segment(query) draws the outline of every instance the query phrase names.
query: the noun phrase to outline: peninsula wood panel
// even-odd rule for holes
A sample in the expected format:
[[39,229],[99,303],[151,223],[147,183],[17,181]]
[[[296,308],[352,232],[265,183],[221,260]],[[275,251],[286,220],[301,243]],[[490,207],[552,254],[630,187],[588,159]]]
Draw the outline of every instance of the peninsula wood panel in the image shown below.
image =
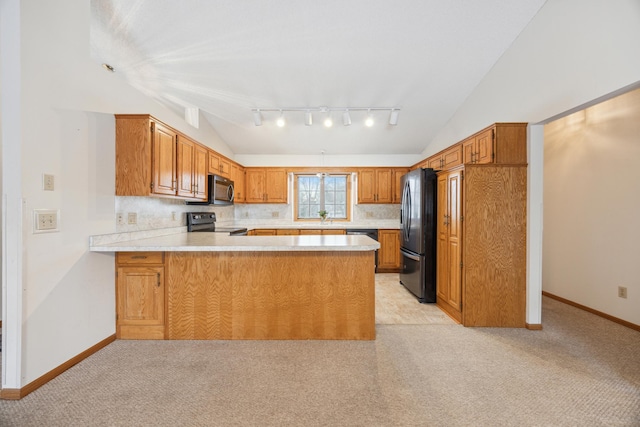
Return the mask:
[[167,275],[167,338],[172,339],[344,339],[371,340],[375,338],[374,251],[356,252],[338,252],[173,252],[166,255]]
[[468,165],[465,170],[464,198],[465,202],[464,229],[464,273],[463,278],[464,326],[475,326],[525,327],[526,291],[526,166]]

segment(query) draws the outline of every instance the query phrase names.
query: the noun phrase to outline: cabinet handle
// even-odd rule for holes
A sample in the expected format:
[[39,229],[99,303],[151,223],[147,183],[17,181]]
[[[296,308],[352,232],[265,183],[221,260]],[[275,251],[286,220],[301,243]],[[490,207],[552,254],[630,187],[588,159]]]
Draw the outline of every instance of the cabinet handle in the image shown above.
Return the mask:
[[160,273],[157,273],[157,287],[160,287],[161,286],[160,277]]
[[146,259],[147,257],[148,256],[140,255],[135,255],[130,258],[135,259]]

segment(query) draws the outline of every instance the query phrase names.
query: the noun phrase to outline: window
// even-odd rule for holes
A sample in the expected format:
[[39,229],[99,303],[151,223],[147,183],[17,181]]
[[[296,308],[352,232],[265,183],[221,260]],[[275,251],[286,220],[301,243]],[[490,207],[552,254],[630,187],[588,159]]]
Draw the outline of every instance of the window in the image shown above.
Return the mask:
[[345,220],[349,218],[349,175],[345,174],[317,174],[311,175],[301,174],[296,176],[296,219],[301,220],[320,220],[319,212],[323,210],[327,210],[329,219]]

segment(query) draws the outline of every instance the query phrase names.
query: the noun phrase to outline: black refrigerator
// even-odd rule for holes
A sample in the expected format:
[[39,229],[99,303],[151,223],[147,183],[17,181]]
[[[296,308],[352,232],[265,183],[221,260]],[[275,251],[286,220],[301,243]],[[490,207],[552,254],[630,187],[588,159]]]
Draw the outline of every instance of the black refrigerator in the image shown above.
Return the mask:
[[436,229],[437,175],[433,169],[415,169],[402,177],[401,227],[401,246],[402,270],[400,274],[400,283],[416,296],[421,303],[431,303],[436,302]]

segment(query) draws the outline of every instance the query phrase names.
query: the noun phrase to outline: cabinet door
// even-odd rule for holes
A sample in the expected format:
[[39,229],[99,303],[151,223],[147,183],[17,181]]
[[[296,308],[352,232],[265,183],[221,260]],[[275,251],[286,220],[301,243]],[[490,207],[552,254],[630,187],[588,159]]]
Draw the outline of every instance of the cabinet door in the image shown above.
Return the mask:
[[176,195],[176,152],[177,134],[169,129],[158,123],[153,123],[153,146],[152,155],[153,159],[152,164],[152,192],[156,194]]
[[360,170],[358,173],[358,203],[375,203],[375,196],[376,192],[375,181],[376,183],[375,170],[373,169],[367,169],[365,170]]
[[195,143],[187,138],[179,137],[177,143],[177,175],[178,179],[177,190],[177,195],[185,197],[194,197],[195,190],[194,171]]
[[277,235],[277,231],[274,229],[254,229],[252,235],[259,236],[272,236]]
[[209,151],[208,154],[208,173],[210,174],[219,175],[219,165],[220,160],[218,156],[213,152]]
[[164,268],[159,266],[154,267],[146,266],[120,266],[117,270],[117,332],[118,338],[144,339],[149,338],[162,339],[164,335]]
[[277,229],[276,231],[276,235],[298,235],[300,234],[300,230],[296,229]]
[[387,168],[380,169],[376,169],[376,203],[392,203],[393,199],[393,183],[392,170]]
[[448,223],[447,218],[448,215],[447,204],[448,197],[447,192],[447,174],[438,175],[437,190],[437,246],[436,269],[436,274],[437,302],[449,301],[449,288],[448,259],[447,255],[448,249],[448,231],[447,227]]
[[434,156],[427,159],[425,168],[431,168],[435,170],[441,170],[443,166],[443,162],[441,154],[437,156]]
[[443,169],[449,169],[462,164],[462,144],[457,144],[446,151],[442,154],[443,162]]
[[378,272],[388,271],[387,272],[399,271],[401,265],[400,244],[400,230],[379,230],[378,235],[381,248],[378,253]]
[[234,163],[231,166],[231,171],[230,178],[234,183],[235,196],[234,199],[235,203],[243,203],[245,200],[245,185],[244,168]]
[[466,164],[474,163],[475,158],[476,154],[476,149],[475,138],[470,138],[462,142],[463,150],[463,163]]
[[265,203],[266,187],[266,172],[262,169],[256,169],[250,168],[245,170],[245,185],[246,189],[245,194],[245,201],[248,203]]
[[320,235],[322,234],[322,230],[318,229],[300,229],[300,235]]
[[208,167],[208,150],[196,143],[194,151],[194,163],[193,161],[194,168],[193,172],[194,174],[193,179],[195,183],[195,198],[202,200],[207,200],[208,196],[208,188],[207,190],[208,182],[207,175]]
[[219,160],[219,175],[229,178],[230,178],[231,168],[231,164],[227,159],[221,158]]
[[402,189],[401,185],[402,181],[402,176],[408,173],[408,169],[393,169],[393,179],[392,177],[393,184],[393,192],[392,203],[397,204],[401,203],[402,195]]
[[447,240],[447,252],[448,264],[447,268],[449,272],[448,282],[449,288],[448,302],[456,311],[461,311],[461,270],[462,266],[461,251],[462,238],[461,233],[462,229],[460,220],[462,204],[462,171],[456,171],[448,174],[447,179],[447,207],[448,211]]
[[287,203],[287,177],[286,170],[277,168],[275,169],[267,168],[265,173],[266,191],[266,201],[270,203]]
[[475,163],[492,163],[494,158],[494,146],[493,129],[491,129],[475,137],[476,147]]

